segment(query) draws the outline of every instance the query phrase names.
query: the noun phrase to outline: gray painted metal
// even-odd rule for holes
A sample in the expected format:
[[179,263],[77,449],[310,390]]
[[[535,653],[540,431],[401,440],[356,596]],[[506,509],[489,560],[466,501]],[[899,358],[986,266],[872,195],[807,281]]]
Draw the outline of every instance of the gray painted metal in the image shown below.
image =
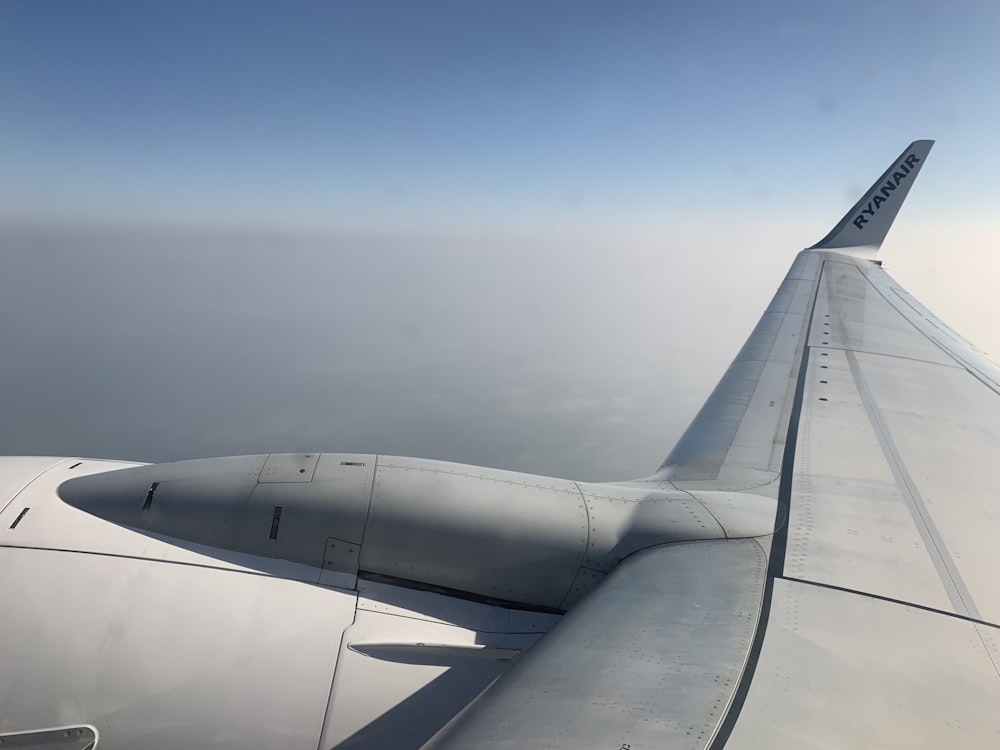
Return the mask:
[[[752,538],[760,538],[769,535],[774,529],[776,507],[775,502],[769,497],[746,492],[696,490],[688,493],[702,504],[723,528],[727,539]],[[777,506],[777,525],[781,525],[784,519],[782,507]]]
[[728,747],[791,746],[994,747],[1000,728],[995,715],[1000,695],[1000,601],[994,573],[1000,565],[1000,517],[992,468],[1000,449],[1000,369],[916,303],[875,262],[847,255],[823,253],[802,381],[802,403],[789,491],[789,526],[771,565],[777,581],[758,663],[745,677],[748,693],[733,723]]
[[609,572],[622,560],[635,551],[666,542],[708,538],[725,538],[721,526],[702,504],[686,493],[674,493],[670,496],[660,498],[652,497],[642,502],[616,499],[608,496],[610,487],[599,487],[600,494],[586,494],[591,526],[590,542],[584,562],[587,568],[603,572]]
[[591,484],[422,459],[331,454],[274,455],[209,459],[139,467],[70,479],[59,488],[59,495],[71,505],[122,525],[180,540],[319,568],[319,583],[354,587],[359,574],[408,585],[563,612],[596,586],[622,559],[638,550],[665,543],[769,534],[773,526],[774,499],[752,495],[739,504],[723,493],[695,494],[645,485],[625,486]]
[[1000,532],[1000,519],[996,519],[996,484],[987,469],[1000,451],[1000,396],[992,384],[1000,380],[1000,370],[959,338],[941,335],[945,331],[928,312],[919,313],[878,265],[842,255],[825,258],[813,319],[790,515],[786,571],[797,577],[943,609],[975,619],[1000,622],[1000,602],[992,572],[1000,563],[995,541]]
[[[269,558],[173,538],[147,531],[139,532],[80,511],[61,501],[57,493],[58,487],[68,479],[127,468],[136,468],[136,464],[88,459],[60,459],[46,471],[35,478],[0,514],[0,546],[62,550],[84,553],[157,560],[184,565],[195,565],[226,570],[250,571],[316,583],[321,576],[321,569],[276,558]],[[354,577],[341,573],[330,573],[328,584],[348,589],[354,585]],[[26,507],[31,509],[13,529],[13,523]],[[0,462],[0,469],[11,462],[19,463],[22,459],[12,458]]]
[[428,750],[532,748],[558,749],[644,747],[703,748],[711,739],[730,700],[749,648],[757,618],[766,564],[766,555],[755,540],[675,544],[641,552],[625,560],[600,587],[566,616],[557,627],[427,746]]
[[878,250],[884,240],[913,183],[934,143],[930,140],[919,140],[910,144],[832,230],[828,235],[815,245],[813,249],[826,249],[867,246]]
[[251,748],[291,747],[315,750],[341,636],[355,616],[355,595],[269,576],[107,555],[7,547],[0,549],[0,587],[5,605],[0,650],[0,732],[16,732],[63,723],[91,724],[100,731],[99,749],[202,747],[215,743]]
[[13,733],[0,733],[0,745],[6,750],[90,750],[96,747],[98,739],[97,733],[92,726],[68,726]]
[[449,598],[431,593],[409,591],[424,600],[412,610],[384,606],[376,608],[360,601],[354,622],[343,636],[319,748],[347,748],[416,750],[510,666],[511,660],[534,645],[544,630],[525,633],[512,632],[502,610],[466,602],[482,629],[469,631],[455,622],[442,621],[440,616],[451,610]]
[[1000,734],[1000,679],[994,665],[1000,640],[996,629],[893,602],[780,579],[774,583],[773,606],[759,661],[744,709],[726,746],[728,750],[771,748],[996,748]]
[[[858,356],[861,371],[865,374],[887,434],[892,436],[892,450],[897,463],[905,472],[898,475],[921,518],[913,521],[920,528],[927,528],[927,553],[940,558],[954,589],[950,590],[956,612],[964,609],[969,615],[1000,623],[1000,597],[995,572],[1000,567],[998,497],[994,466],[1000,450],[1000,397],[968,372],[916,363],[884,362],[875,358]],[[929,434],[937,437],[933,442],[926,439]],[[953,600],[956,593],[962,604]]]
[[0,457],[0,513],[10,504],[24,488],[48,469],[62,461],[62,459],[50,457]]
[[315,453],[311,454],[272,454],[268,456],[261,470],[257,480],[259,484],[294,482],[307,483],[313,481],[320,454]]
[[[320,568],[328,557],[329,538],[348,543],[336,556],[337,572],[356,574],[376,457],[368,455],[322,454],[271,455],[204,459],[138,467],[71,479],[60,488],[60,495],[73,505],[120,524],[218,548],[291,561]],[[283,508],[276,529],[274,524],[276,506]]]
[[[55,489],[69,477],[127,467],[121,463],[74,459],[10,459],[0,460],[15,475],[49,465],[0,512],[0,599],[6,602],[0,641],[0,733],[30,731],[59,724],[92,724],[100,733],[100,747],[333,747],[320,737],[350,738],[352,748],[415,750],[501,672],[509,662],[483,659],[482,654],[511,655],[525,650],[559,620],[557,615],[512,610],[432,593],[358,580],[358,593],[345,591],[345,575],[325,586],[316,585],[327,573],[314,567],[198,545],[115,525],[61,502]],[[419,653],[392,661],[351,651],[351,644],[433,644],[439,648],[419,665]],[[25,504],[32,510],[15,529],[9,526]],[[440,666],[446,653],[452,665]]]
[[805,385],[794,479],[795,494],[790,513],[789,545],[785,561],[786,574],[889,596],[936,608],[949,608],[949,600],[931,559],[925,554],[912,554],[925,547],[890,466],[885,462],[882,446],[860,394],[845,351],[824,348],[810,352],[809,375]]
[[573,482],[440,462],[381,456],[372,494],[372,509],[365,532],[361,563],[363,569],[400,579],[430,584],[500,600],[558,608],[572,585],[581,562],[588,535],[587,514],[581,494]]
[[810,310],[819,268],[819,258],[813,253],[804,250],[798,256],[751,335],[705,404],[651,480],[682,489],[743,490],[755,488],[757,493],[777,496],[776,484],[790,411],[806,319]]

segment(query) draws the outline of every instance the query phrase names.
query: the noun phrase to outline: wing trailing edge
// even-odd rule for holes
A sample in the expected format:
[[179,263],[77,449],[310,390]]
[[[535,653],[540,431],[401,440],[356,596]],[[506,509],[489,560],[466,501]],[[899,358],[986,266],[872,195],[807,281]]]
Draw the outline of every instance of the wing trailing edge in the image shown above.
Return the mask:
[[929,140],[918,140],[910,144],[861,198],[822,240],[808,249],[831,249],[857,247],[880,248],[901,206],[935,141]]

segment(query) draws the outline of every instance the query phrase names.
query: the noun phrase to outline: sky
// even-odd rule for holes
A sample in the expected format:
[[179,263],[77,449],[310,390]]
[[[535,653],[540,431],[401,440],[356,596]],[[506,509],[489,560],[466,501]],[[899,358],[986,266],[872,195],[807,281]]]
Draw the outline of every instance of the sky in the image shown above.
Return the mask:
[[154,460],[281,450],[366,451],[431,457],[594,480],[641,476],[655,469],[717,381],[764,308],[796,251],[820,239],[908,142],[923,137],[938,141],[883,249],[884,267],[956,329],[989,352],[999,353],[1000,148],[998,3],[608,2],[61,2],[5,0],[0,6],[0,341],[0,453],[46,453]]

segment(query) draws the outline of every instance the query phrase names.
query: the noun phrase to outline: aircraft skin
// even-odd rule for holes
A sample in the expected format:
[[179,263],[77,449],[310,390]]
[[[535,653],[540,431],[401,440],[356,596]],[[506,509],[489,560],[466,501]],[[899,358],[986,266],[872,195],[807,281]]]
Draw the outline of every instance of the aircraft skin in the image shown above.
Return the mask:
[[694,421],[655,474],[642,479],[600,485],[416,458],[323,453],[241,456],[149,465],[78,458],[0,457],[0,743],[4,747],[88,748],[544,748],[573,749],[996,746],[1000,736],[1000,591],[995,582],[1000,517],[990,464],[1000,443],[1000,369],[934,317],[883,271],[876,253],[933,143],[913,142],[823,240],[799,254],[754,331]]

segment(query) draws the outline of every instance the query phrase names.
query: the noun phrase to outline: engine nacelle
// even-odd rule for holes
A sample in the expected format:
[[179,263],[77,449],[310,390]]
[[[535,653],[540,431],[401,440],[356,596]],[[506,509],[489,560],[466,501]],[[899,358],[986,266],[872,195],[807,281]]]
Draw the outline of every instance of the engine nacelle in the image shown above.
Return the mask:
[[775,503],[770,498],[726,493],[691,493],[636,486],[592,484],[437,461],[370,455],[311,453],[213,458],[143,466],[70,479],[59,487],[60,498],[71,505],[118,524],[203,545],[309,565],[328,572],[367,577],[527,607],[564,611],[591,588],[624,557],[639,549],[664,543],[768,534],[773,530]]

